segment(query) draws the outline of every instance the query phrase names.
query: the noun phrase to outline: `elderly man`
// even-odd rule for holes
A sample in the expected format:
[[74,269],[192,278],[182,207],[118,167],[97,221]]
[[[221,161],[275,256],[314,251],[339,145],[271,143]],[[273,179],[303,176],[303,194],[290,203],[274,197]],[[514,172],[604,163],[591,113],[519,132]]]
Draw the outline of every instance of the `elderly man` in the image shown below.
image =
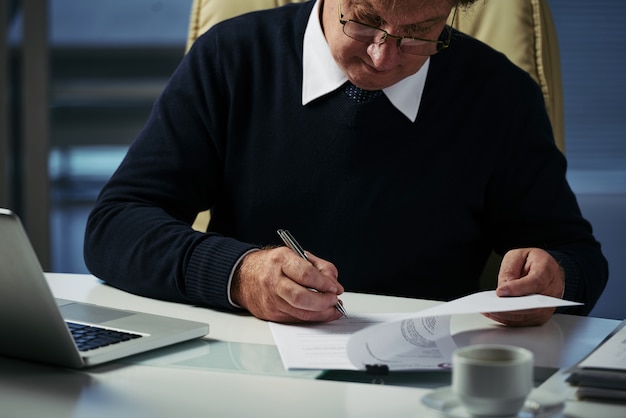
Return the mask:
[[[531,77],[489,47],[445,25],[448,19],[473,0],[318,0],[245,15],[217,25],[196,41],[155,105],[147,124],[102,192],[88,222],[85,244],[86,263],[93,273],[113,285],[140,295],[227,310],[246,310],[259,318],[276,321],[330,321],[342,316],[336,307],[344,290],[447,300],[479,290],[479,275],[492,249],[503,255],[496,292],[503,297],[539,293],[586,303],[568,312],[587,315],[599,297],[608,277],[607,264],[565,178],[566,160],[556,147],[540,90]],[[555,310],[546,309],[486,315],[508,325],[536,325],[547,321]],[[275,231],[281,228],[290,229],[308,251],[305,259],[282,245]],[[193,231],[190,226],[199,211],[212,209],[208,233]]]

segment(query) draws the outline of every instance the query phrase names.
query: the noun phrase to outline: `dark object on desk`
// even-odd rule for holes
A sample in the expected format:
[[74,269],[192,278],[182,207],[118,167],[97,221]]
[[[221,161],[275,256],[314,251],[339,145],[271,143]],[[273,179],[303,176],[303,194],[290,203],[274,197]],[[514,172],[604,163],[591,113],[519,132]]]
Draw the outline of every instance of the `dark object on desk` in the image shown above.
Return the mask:
[[576,393],[579,398],[600,399],[626,402],[626,363],[625,359],[626,353],[626,321],[623,321],[593,352],[579,363],[572,371],[567,381],[572,385],[579,387]]
[[569,383],[575,386],[622,391],[622,397],[626,400],[626,372],[622,370],[589,369],[588,369],[579,369],[572,373],[568,380]]
[[[2,332],[2,341],[0,345],[0,355],[76,368],[90,366],[207,335],[209,328],[207,324],[161,316],[121,310],[57,299],[53,297],[34,251],[18,217],[8,209],[0,209],[0,308],[0,328]],[[106,330],[109,336],[98,340],[85,337],[83,350],[73,338],[66,321],[93,326]],[[134,334],[138,337],[117,339],[122,333]]]
[[322,380],[371,384],[379,384],[389,386],[397,386],[436,389],[445,386],[449,386],[451,382],[451,374],[449,370],[437,371],[396,371],[385,374],[375,374],[368,371],[342,370],[329,370],[323,372],[317,379]]
[[576,394],[579,399],[592,399],[609,400],[622,402],[626,402],[626,372],[622,370],[592,369],[588,368],[582,368],[574,370],[567,381],[572,385],[578,387]]

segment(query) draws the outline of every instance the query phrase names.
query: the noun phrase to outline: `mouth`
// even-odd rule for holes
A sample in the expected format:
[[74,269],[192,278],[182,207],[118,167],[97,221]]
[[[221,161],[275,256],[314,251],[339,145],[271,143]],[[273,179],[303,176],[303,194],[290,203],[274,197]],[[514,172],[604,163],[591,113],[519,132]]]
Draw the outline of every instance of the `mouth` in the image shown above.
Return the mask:
[[388,70],[380,70],[365,62],[363,64],[352,81],[356,85],[366,90],[380,90],[392,84],[389,80],[392,71]]

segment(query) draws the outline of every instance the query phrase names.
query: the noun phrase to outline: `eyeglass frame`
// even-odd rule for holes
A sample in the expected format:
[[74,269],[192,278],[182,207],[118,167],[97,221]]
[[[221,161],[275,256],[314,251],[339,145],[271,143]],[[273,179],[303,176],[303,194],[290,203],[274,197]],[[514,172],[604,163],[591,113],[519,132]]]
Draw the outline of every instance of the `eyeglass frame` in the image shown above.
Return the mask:
[[[338,13],[339,21],[343,28],[342,29],[344,35],[358,42],[367,43],[371,44],[375,43],[379,45],[385,43],[388,37],[395,38],[397,41],[397,46],[400,51],[409,55],[424,56],[431,56],[436,54],[449,47],[452,36],[452,26],[453,26],[457,11],[457,7],[455,7],[452,19],[450,25],[446,25],[448,28],[448,36],[446,40],[434,40],[415,37],[394,35],[383,29],[352,19],[344,19],[344,16],[341,10],[341,0],[338,0]],[[364,41],[354,38],[346,33],[345,26],[349,21],[357,24],[383,33],[382,37],[379,42],[373,41],[377,38],[375,36],[372,42]],[[427,55],[408,52],[404,51],[401,43],[403,39],[407,39],[421,41],[437,45],[435,52]]]

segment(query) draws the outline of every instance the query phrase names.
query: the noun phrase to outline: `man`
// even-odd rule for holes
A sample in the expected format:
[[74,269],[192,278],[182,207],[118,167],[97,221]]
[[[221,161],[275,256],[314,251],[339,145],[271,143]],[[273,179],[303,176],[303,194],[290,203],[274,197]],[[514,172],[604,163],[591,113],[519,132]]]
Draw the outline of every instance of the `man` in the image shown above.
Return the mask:
[[[565,179],[566,161],[555,146],[539,88],[527,74],[490,48],[446,26],[448,16],[468,1],[438,0],[321,0],[246,15],[216,26],[196,42],[158,100],[144,129],[130,148],[127,157],[104,188],[88,222],[85,244],[86,263],[92,272],[113,285],[146,296],[222,309],[245,309],[259,318],[276,321],[330,321],[342,316],[335,307],[343,290],[447,300],[479,290],[479,276],[491,248],[504,255],[496,292],[503,297],[538,293],[586,302],[569,313],[589,314],[608,278],[606,261]],[[538,325],[550,319],[553,309],[486,315],[508,325]],[[290,229],[307,249],[308,261],[282,245],[275,231],[281,228]],[[198,212],[211,208],[211,222],[206,235],[189,228]]]

